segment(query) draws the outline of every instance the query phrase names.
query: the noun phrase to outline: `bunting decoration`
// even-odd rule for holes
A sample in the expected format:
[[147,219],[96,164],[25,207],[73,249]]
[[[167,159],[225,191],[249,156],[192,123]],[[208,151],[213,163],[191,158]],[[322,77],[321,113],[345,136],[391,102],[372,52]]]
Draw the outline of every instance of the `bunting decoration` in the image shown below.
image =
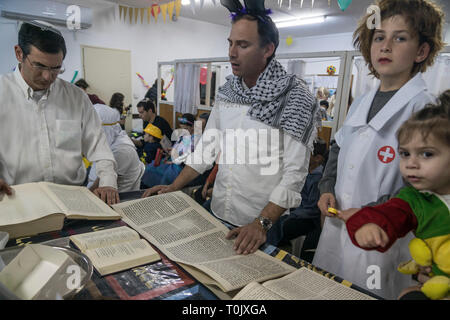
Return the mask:
[[140,79],[142,83],[146,89],[149,89],[150,87],[143,77],[140,73],[136,72],[136,74]]
[[[159,16],[160,12],[165,23],[166,21],[166,16],[169,15],[169,21],[172,21],[174,14],[174,10],[176,18],[178,18],[180,14],[181,8],[181,0],[172,0],[174,1],[164,3],[160,5],[155,3],[148,7],[142,8],[123,6],[125,5],[118,5],[119,11],[119,20],[122,21],[137,24],[140,19],[140,24],[143,24],[145,15],[147,15],[147,22],[149,25],[152,15],[156,24]],[[153,2],[159,2],[158,0],[154,0]],[[191,2],[195,3],[194,0]]]

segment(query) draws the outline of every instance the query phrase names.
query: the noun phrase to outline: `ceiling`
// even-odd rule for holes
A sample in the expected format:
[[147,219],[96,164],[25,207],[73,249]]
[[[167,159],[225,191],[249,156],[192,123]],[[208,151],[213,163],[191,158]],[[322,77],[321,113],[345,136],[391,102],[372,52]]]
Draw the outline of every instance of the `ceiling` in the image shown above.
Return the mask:
[[[289,0],[265,0],[265,7],[273,10],[272,19],[276,21],[296,17],[324,15],[327,16],[324,23],[299,26],[279,29],[280,33],[280,37],[303,37],[324,35],[336,33],[342,33],[353,32],[359,19],[373,2],[373,0],[353,0],[349,7],[344,11],[340,9],[336,0],[291,0],[291,7],[289,10]],[[229,11],[220,4],[220,0],[191,0],[196,2],[194,6],[189,5],[181,7],[180,16],[182,17],[226,26],[230,25]],[[174,0],[56,0],[60,2],[75,3],[84,6],[94,8],[98,7],[111,6],[115,4],[120,4],[132,7],[146,7],[150,6],[154,3],[163,3],[172,1]],[[450,1],[446,0],[434,0],[443,6],[446,13],[446,17],[450,17]],[[203,1],[203,6],[201,6],[201,1]]]

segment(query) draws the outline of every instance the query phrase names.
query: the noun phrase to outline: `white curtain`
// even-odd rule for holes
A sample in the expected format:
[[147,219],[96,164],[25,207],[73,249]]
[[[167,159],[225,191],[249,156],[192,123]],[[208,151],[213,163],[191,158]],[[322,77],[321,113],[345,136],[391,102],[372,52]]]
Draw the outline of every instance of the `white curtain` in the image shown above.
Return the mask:
[[291,74],[295,74],[297,77],[302,78],[304,77],[305,73],[306,64],[305,61],[301,60],[289,60],[288,63],[287,69],[287,73]]
[[175,111],[182,113],[189,113],[196,114],[197,110],[197,107],[200,103],[200,65],[190,63],[177,63],[175,73],[175,97],[174,101],[175,105]]
[[423,75],[425,81],[429,90],[433,95],[438,96],[444,91],[450,88],[450,55],[439,55],[436,59],[434,64],[430,67],[427,70]]
[[370,72],[363,57],[355,57],[354,62],[357,71],[356,75],[353,80],[352,89],[352,97],[356,98],[369,91],[374,88],[379,87],[379,80],[373,76],[369,74]]

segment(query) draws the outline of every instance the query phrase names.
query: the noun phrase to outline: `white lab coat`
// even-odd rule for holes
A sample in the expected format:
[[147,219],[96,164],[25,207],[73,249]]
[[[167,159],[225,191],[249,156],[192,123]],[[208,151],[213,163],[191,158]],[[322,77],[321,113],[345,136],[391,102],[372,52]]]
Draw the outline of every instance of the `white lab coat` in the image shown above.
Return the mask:
[[[400,125],[409,118],[412,113],[424,107],[427,103],[435,102],[435,98],[427,91],[426,85],[422,78],[421,74],[417,74],[398,91],[367,125],[366,121],[369,110],[377,89],[371,91],[365,95],[355,100],[343,126],[335,135],[336,141],[340,148],[335,191],[338,208],[343,210],[351,208],[357,208],[374,201],[385,194],[392,194],[404,184],[399,169],[399,158],[397,147],[396,132]],[[313,264],[325,270],[333,273],[359,286],[387,299],[396,299],[401,290],[413,284],[410,276],[403,275],[396,270],[399,263],[410,259],[408,244],[412,237],[411,233],[399,240],[385,253],[363,250],[353,245],[349,237],[345,224],[340,219],[327,217],[325,221],[314,259]],[[374,271],[368,273],[368,267],[372,265],[378,266],[380,271],[380,281],[378,286],[374,278]],[[368,283],[375,287],[368,287]]]

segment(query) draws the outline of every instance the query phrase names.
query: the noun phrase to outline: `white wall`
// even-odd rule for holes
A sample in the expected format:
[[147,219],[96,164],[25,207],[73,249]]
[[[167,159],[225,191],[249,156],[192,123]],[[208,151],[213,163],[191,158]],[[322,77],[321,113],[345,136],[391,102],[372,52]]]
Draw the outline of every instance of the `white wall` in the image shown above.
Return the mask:
[[[140,16],[137,24],[130,24],[128,18],[126,23],[118,20],[118,10],[112,8],[106,10],[94,12],[94,20],[91,28],[74,32],[60,28],[66,41],[68,52],[64,62],[67,71],[60,77],[70,82],[74,76],[75,70],[79,72],[77,78],[83,77],[81,45],[85,45],[115,49],[130,50],[132,62],[132,74],[133,106],[144,97],[147,90],[143,85],[140,79],[136,76],[136,72],[140,73],[150,86],[157,77],[157,61],[170,61],[175,59],[202,58],[225,56],[228,48],[227,38],[229,34],[229,27],[180,18],[175,22],[164,22],[160,14],[157,24],[152,20],[148,25],[145,16],[144,23],[140,25]],[[16,23],[3,19],[0,23],[0,74],[10,72],[17,63],[14,54],[13,46],[17,43],[17,36],[18,28]]]

